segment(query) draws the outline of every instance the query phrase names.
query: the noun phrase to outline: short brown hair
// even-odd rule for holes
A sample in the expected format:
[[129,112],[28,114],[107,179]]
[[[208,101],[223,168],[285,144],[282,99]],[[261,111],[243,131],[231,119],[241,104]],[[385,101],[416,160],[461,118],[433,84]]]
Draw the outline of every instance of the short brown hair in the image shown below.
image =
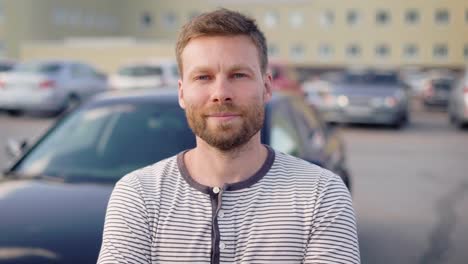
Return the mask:
[[257,48],[259,55],[260,67],[263,74],[266,72],[268,62],[266,40],[264,34],[260,31],[255,22],[255,20],[237,12],[222,8],[214,11],[202,14],[194,18],[183,26],[178,38],[176,46],[176,57],[180,74],[182,77],[182,68],[183,68],[181,56],[184,49],[191,39],[203,36],[229,36],[244,35],[250,37]]

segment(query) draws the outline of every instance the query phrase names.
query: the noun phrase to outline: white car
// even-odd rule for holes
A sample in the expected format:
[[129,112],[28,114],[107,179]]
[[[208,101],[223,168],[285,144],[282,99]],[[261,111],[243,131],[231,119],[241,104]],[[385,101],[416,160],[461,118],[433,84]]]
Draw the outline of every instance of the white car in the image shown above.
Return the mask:
[[448,107],[448,112],[451,122],[456,126],[460,128],[464,127],[464,126],[468,125],[468,65],[463,75],[458,80],[457,84],[453,88],[450,93]]
[[106,76],[99,72],[91,65],[77,61],[65,60],[38,60],[18,64],[10,71],[0,75],[0,110],[4,110],[13,115],[19,114],[25,111],[59,113],[67,108],[84,100],[97,93],[107,90],[107,83]]
[[177,63],[172,60],[153,60],[151,61],[138,62],[125,65],[119,68],[116,74],[114,74],[109,78],[111,88],[116,90],[129,89],[149,89],[170,86],[177,87],[177,82],[179,77]]

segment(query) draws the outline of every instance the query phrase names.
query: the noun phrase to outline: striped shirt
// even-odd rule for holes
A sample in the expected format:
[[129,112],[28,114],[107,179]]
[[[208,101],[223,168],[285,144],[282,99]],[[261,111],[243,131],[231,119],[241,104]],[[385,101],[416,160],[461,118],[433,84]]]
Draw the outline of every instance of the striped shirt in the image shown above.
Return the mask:
[[309,263],[360,263],[355,217],[350,196],[348,191],[340,178],[331,172],[297,158],[275,151],[268,147],[268,157],[258,172],[245,181],[213,188],[196,183],[186,170],[182,153],[126,175],[117,184],[111,196],[107,210],[101,250],[98,263]]

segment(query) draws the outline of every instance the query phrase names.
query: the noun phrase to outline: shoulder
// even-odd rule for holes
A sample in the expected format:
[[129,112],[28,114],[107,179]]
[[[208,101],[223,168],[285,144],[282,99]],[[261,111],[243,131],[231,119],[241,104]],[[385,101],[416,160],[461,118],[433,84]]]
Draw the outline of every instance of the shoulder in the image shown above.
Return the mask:
[[119,180],[115,188],[122,186],[127,186],[141,193],[149,192],[164,181],[176,177],[179,173],[177,162],[177,156],[172,156],[148,166],[139,169],[131,172],[126,175]]
[[339,177],[331,172],[319,166],[299,158],[286,154],[282,152],[275,151],[275,159],[271,171],[271,173],[277,174],[278,176],[282,175],[285,177],[299,179],[303,178],[314,182],[321,181],[326,181],[332,178]]
[[281,152],[275,151],[275,159],[273,165],[268,173],[268,179],[275,182],[282,181],[287,182],[296,188],[306,188],[307,190],[311,190],[314,195],[319,195],[331,191],[336,190],[343,193],[344,196],[349,195],[348,191],[340,176],[324,168],[301,159]]

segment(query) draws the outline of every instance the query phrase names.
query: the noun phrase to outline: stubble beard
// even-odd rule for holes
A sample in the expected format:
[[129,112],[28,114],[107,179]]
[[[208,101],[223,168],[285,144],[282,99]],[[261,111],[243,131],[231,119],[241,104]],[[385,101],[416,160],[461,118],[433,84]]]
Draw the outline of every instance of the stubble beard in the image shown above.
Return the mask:
[[[222,104],[217,104],[205,109],[191,105],[186,108],[186,115],[189,126],[196,135],[211,146],[223,152],[232,152],[239,149],[243,146],[262,128],[264,120],[264,107],[262,103],[257,103],[243,108],[237,107],[231,103],[224,103]],[[242,120],[240,125],[238,122],[230,122],[220,123],[209,126],[207,120],[207,113],[222,113],[224,112],[239,113]]]

